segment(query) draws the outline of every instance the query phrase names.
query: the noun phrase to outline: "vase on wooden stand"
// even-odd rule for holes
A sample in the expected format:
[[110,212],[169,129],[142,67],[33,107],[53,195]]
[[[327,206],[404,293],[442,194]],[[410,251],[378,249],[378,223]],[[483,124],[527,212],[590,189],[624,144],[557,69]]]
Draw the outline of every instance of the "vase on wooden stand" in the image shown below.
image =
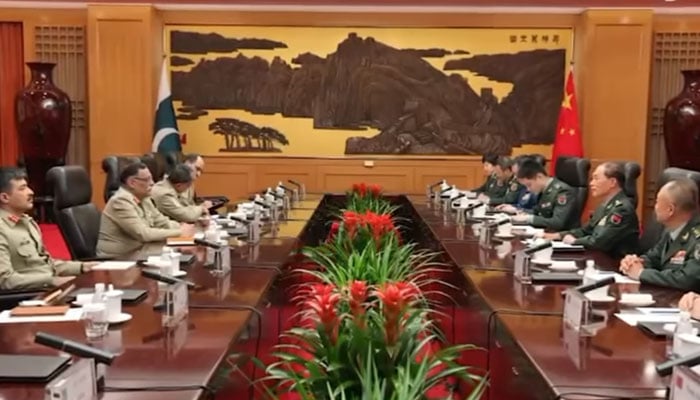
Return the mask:
[[675,97],[668,102],[665,109],[663,131],[668,162],[668,166],[700,171],[700,70],[683,70],[684,83],[682,91]]

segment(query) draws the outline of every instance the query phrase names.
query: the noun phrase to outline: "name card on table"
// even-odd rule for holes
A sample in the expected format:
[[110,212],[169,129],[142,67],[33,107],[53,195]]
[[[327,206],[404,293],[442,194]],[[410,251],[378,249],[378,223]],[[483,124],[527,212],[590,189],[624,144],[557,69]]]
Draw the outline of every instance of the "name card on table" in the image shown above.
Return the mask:
[[568,355],[578,370],[583,370],[586,368],[588,352],[588,340],[585,336],[581,336],[580,333],[568,324],[562,324],[563,334],[562,336],[565,348]]
[[187,287],[185,282],[180,282],[176,284],[168,285],[167,290],[165,294],[166,312],[164,316],[166,326],[174,326],[188,314],[188,294]]
[[45,386],[45,400],[97,400],[97,389],[95,367],[94,359],[89,358],[79,360],[73,364],[65,371]]
[[210,249],[214,252],[213,257],[213,262],[214,272],[218,274],[224,275],[229,273],[231,269],[231,250],[228,244],[224,244],[218,249]]
[[516,280],[522,283],[527,284],[533,283],[532,282],[530,264],[530,256],[523,251],[518,251],[515,253],[514,264],[514,276]]
[[700,398],[700,376],[695,370],[695,368],[690,368],[686,366],[681,366],[679,367],[674,367],[670,385],[670,400],[696,400]]
[[586,333],[584,327],[588,323],[591,306],[590,300],[585,297],[585,295],[574,289],[567,289],[565,292],[564,311],[563,315],[564,323],[580,333]]

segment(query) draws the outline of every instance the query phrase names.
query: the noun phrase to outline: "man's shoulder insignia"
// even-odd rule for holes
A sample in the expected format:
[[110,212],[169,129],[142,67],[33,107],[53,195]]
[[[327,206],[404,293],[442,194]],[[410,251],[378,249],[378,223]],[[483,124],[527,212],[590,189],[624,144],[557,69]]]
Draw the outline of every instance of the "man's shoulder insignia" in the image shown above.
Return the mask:
[[617,213],[613,213],[610,218],[610,222],[615,225],[619,225],[622,221],[623,219],[621,214]]
[[566,194],[560,194],[557,198],[557,203],[560,205],[566,205],[568,201],[568,198]]
[[510,190],[513,191],[517,191],[518,187],[517,183],[513,183],[512,185],[511,183]]

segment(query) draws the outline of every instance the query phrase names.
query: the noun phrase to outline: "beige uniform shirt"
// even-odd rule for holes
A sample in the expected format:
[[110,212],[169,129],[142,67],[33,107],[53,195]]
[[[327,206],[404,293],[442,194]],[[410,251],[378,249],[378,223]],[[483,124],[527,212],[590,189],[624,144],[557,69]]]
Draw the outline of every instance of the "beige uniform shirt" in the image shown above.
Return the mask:
[[55,275],[77,275],[81,273],[81,262],[55,260],[49,255],[44,246],[39,227],[33,219],[26,215],[19,217],[0,209],[0,289],[6,290],[40,288],[50,285]]
[[127,255],[137,250],[147,243],[152,242],[164,241],[170,237],[176,237],[180,235],[181,231],[179,223],[168,218],[158,210],[150,197],[141,201],[124,188],[120,188],[109,200],[103,211],[97,246],[97,254],[102,257],[118,257]]
[[164,179],[153,186],[151,195],[159,211],[174,220],[181,222],[194,223],[208,211],[202,208],[204,207],[191,204],[188,196],[188,192],[191,187],[186,191],[182,193],[178,193],[172,185],[167,179]]

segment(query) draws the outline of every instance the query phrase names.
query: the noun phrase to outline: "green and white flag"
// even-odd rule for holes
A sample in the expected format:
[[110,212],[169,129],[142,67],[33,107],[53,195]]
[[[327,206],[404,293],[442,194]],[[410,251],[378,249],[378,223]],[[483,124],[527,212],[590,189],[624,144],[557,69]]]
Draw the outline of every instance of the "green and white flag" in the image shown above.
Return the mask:
[[174,110],[168,77],[167,62],[164,58],[163,62],[159,87],[154,124],[154,134],[152,144],[152,152],[169,153],[182,151],[181,142]]

